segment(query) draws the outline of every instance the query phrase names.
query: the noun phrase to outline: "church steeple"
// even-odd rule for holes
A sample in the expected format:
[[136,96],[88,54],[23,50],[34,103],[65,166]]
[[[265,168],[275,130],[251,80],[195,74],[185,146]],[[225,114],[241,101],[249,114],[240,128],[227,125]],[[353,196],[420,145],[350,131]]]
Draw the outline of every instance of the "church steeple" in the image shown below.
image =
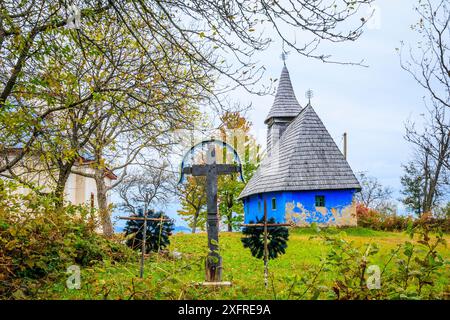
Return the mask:
[[300,112],[302,108],[298,102],[293,89],[288,70],[285,63],[284,64],[279,81],[279,83],[274,102],[264,122],[268,126],[267,137],[267,154],[271,153],[272,148],[279,139],[289,124]]
[[265,120],[265,123],[268,124],[272,118],[285,117],[294,117],[298,115],[302,108],[298,102],[293,89],[288,70],[285,63],[284,65],[281,74],[274,102]]

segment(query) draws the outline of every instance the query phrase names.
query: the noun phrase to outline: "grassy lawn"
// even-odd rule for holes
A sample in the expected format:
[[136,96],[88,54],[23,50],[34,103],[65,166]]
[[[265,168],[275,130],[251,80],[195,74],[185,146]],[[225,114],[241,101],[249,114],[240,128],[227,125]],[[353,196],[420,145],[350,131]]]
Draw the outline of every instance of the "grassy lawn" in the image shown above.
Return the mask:
[[[220,239],[223,261],[223,281],[232,281],[232,286],[213,289],[198,286],[197,283],[204,280],[204,257],[206,253],[206,233],[172,235],[170,249],[183,253],[181,260],[152,254],[146,261],[145,280],[137,278],[139,267],[137,257],[131,261],[115,265],[96,266],[82,270],[82,285],[80,290],[68,290],[65,285],[65,278],[42,291],[42,298],[67,299],[133,299],[138,298],[151,299],[287,299],[293,279],[306,274],[310,269],[319,265],[320,259],[329,249],[320,239],[309,239],[312,233],[311,229],[295,229],[290,231],[290,238],[286,254],[269,263],[270,273],[270,284],[268,290],[263,285],[263,262],[252,257],[249,250],[243,248],[240,239],[242,234],[221,232]],[[375,261],[386,261],[390,250],[409,239],[405,233],[382,232],[359,228],[345,229],[344,239],[353,241],[358,246],[371,242],[379,245],[381,251],[375,255]],[[448,266],[438,281],[439,290],[448,291],[450,272]],[[443,246],[438,250],[446,259],[450,258],[450,249]],[[325,281],[332,281],[334,277],[332,271],[324,274]],[[445,239],[450,241],[450,235]]]

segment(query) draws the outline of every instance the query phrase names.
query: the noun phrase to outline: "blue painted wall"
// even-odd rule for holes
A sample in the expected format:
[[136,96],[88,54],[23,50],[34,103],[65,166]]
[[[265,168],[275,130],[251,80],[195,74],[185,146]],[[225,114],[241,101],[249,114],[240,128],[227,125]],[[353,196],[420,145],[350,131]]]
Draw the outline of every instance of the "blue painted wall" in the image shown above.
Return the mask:
[[[356,217],[354,217],[354,222],[348,219],[351,214],[354,193],[355,189],[345,189],[341,190],[298,191],[288,192],[272,192],[256,195],[252,195],[244,199],[245,224],[251,221],[256,221],[257,218],[263,218],[264,212],[264,198],[266,198],[268,218],[274,217],[277,223],[286,223],[286,214],[288,214],[288,219],[295,221],[293,223],[308,224],[315,222],[321,224],[339,224],[343,225],[356,223]],[[315,196],[325,196],[325,207],[315,207]],[[276,198],[276,209],[272,210],[272,198]]]

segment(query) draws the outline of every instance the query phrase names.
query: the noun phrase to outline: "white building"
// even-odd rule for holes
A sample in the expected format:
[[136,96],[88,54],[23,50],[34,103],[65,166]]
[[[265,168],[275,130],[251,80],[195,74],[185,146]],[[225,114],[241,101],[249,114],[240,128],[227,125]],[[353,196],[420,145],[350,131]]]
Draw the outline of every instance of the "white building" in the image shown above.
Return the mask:
[[[41,187],[43,192],[48,192],[52,190],[52,187],[55,183],[49,173],[48,169],[45,169],[38,156],[28,155],[17,164],[9,175],[13,174],[24,183],[31,183]],[[95,180],[92,178],[77,174],[71,173],[67,181],[65,188],[65,200],[75,205],[79,205],[83,204],[88,205],[94,208],[98,208],[97,201],[97,190]],[[74,164],[74,169],[79,172],[83,172],[86,174],[94,174],[94,169],[88,166],[93,162],[82,158]],[[110,186],[117,178],[110,170],[105,170],[105,180],[106,186]],[[9,159],[12,160],[21,149],[14,148],[7,150]],[[27,193],[30,191],[28,187],[21,187],[18,192]],[[110,202],[110,196],[108,196],[108,205]]]

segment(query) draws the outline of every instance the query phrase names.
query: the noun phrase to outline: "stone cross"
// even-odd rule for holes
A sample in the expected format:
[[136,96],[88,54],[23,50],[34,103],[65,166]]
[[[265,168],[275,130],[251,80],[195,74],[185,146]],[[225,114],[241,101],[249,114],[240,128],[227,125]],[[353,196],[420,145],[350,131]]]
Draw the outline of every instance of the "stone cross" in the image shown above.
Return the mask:
[[217,206],[218,176],[228,174],[240,172],[240,168],[238,165],[230,164],[217,164],[216,161],[215,146],[210,144],[207,151],[206,164],[195,165],[183,168],[183,173],[195,176],[206,176],[207,207],[207,228],[209,252],[206,262],[206,282],[221,282],[222,274],[222,259],[218,252],[219,247],[218,243],[219,225]]

